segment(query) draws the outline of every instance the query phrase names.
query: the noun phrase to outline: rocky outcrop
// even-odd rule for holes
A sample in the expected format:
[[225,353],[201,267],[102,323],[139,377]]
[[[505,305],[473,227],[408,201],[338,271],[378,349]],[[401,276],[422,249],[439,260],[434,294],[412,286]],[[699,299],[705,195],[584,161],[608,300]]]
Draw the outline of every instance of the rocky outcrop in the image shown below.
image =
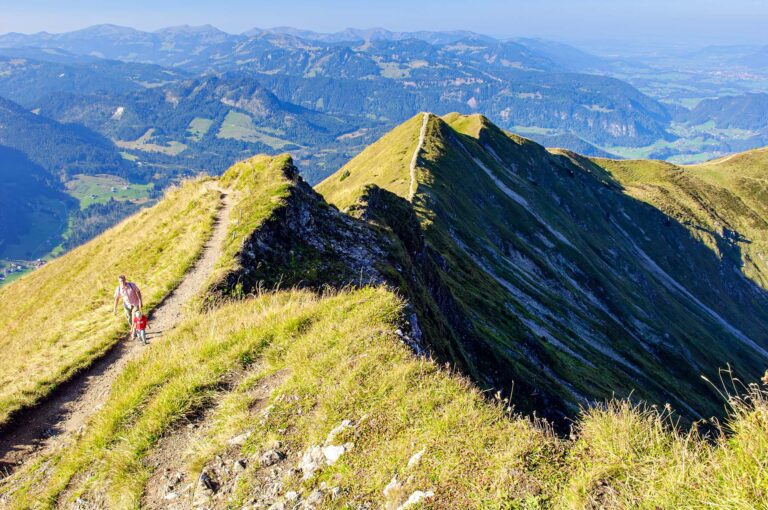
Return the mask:
[[246,294],[263,289],[270,290],[277,287],[306,287],[320,290],[327,287],[338,288],[349,285],[381,284],[387,280],[381,270],[384,264],[387,240],[367,224],[340,212],[330,205],[301,178],[292,164],[283,171],[291,182],[288,196],[266,221],[249,236],[240,252],[238,269],[228,274],[217,290],[223,294]]

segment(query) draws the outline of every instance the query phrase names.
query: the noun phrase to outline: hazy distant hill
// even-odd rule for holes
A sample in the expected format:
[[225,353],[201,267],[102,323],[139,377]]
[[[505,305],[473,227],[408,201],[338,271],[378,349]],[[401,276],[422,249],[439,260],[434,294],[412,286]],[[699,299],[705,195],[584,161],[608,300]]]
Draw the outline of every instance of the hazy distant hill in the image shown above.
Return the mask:
[[600,65],[600,60],[567,45],[538,40],[503,41],[467,32],[436,32],[394,33],[381,30],[350,30],[337,34],[320,34],[294,29],[253,30],[241,35],[228,35],[212,27],[178,27],[148,32],[106,25],[64,34],[0,35],[0,47],[54,47],[78,54],[171,66],[195,73],[233,71],[257,72],[264,85],[282,100],[326,113],[378,118],[391,124],[403,121],[419,110],[472,112],[481,110],[502,127],[511,128],[520,125],[546,127],[574,133],[589,142],[604,145],[640,146],[671,138],[666,129],[670,118],[666,108],[620,80],[577,73]]
[[702,124],[713,121],[717,128],[734,128],[764,132],[768,132],[768,94],[762,93],[751,93],[737,96],[726,96],[715,99],[706,99],[698,103],[687,115],[687,121],[696,124]]
[[45,255],[60,241],[60,237],[67,227],[68,207],[73,204],[74,200],[62,192],[60,183],[44,169],[30,161],[25,153],[0,145],[0,259],[32,259]]
[[23,152],[30,160],[46,170],[55,179],[64,180],[75,174],[89,174],[106,173],[128,177],[135,171],[136,167],[121,157],[116,147],[111,141],[80,125],[64,125],[44,116],[33,114],[16,103],[0,98],[0,144]]

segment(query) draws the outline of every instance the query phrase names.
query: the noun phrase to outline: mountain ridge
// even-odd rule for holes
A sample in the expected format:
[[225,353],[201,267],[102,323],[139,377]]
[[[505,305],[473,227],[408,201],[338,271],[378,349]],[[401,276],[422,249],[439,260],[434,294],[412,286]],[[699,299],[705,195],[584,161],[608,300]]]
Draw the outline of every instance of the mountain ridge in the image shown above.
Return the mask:
[[[709,366],[710,377],[725,357],[757,378],[765,362],[766,340],[753,321],[765,321],[766,291],[741,273],[741,259],[718,258],[679,222],[625,194],[609,169],[600,166],[602,161],[551,153],[533,142],[502,132],[485,119],[452,114],[441,119],[433,115],[424,151],[417,156],[417,187],[413,203],[436,269],[427,270],[441,282],[434,291],[453,300],[444,315],[459,311],[461,330],[454,329],[452,348],[442,347],[442,354],[454,352],[452,360],[477,376],[479,371],[493,387],[514,378],[516,386],[531,381],[544,400],[526,404],[534,408],[561,409],[598,397],[602,377],[616,395],[636,391],[645,400],[674,399],[673,405],[692,418],[716,412],[716,397],[698,375]],[[318,191],[343,209],[358,207],[354,189],[376,184],[408,200],[408,159],[418,137],[416,117],[383,138],[317,187]],[[669,274],[708,275],[702,284],[688,289]],[[680,257],[672,249],[658,254],[658,245],[680,245]],[[649,294],[666,301],[667,310],[646,299]],[[737,319],[741,307],[755,306],[749,314]],[[733,264],[740,276],[731,279],[727,266]],[[681,316],[693,321],[680,329]],[[669,377],[677,379],[658,387],[659,381]],[[674,390],[685,380],[685,391]],[[512,336],[523,344],[506,342]],[[735,301],[725,306],[725,296]]]
[[[512,396],[501,383],[494,395],[486,390],[495,367],[480,357],[492,344],[468,344],[480,318],[466,314],[467,294],[492,307],[498,329],[512,323],[504,308],[529,321],[536,319],[492,282],[522,283],[498,262],[508,257],[535,282],[556,288],[555,274],[541,263],[550,244],[576,264],[576,248],[584,249],[584,233],[565,229],[567,218],[551,214],[553,192],[561,196],[560,207],[624,205],[624,214],[662,222],[662,232],[681,230],[648,204],[621,198],[626,175],[565,150],[550,152],[531,141],[505,133],[480,116],[421,114],[404,123],[319,189],[330,199],[350,204],[340,212],[302,182],[289,155],[252,157],[233,166],[222,177],[193,180],[108,233],[0,290],[0,321],[8,320],[4,350],[25,348],[18,370],[0,366],[0,376],[34,385],[35,363],[70,348],[98,357],[83,341],[105,349],[124,341],[125,324],[110,317],[113,272],[128,270],[151,296],[150,308],[162,302],[206,245],[223,199],[228,202],[229,220],[216,225],[220,256],[208,281],[174,330],[151,331],[150,341],[103,392],[103,405],[89,407],[82,427],[47,439],[53,447],[31,452],[0,481],[0,503],[13,509],[65,507],[186,509],[201,506],[214,509],[297,504],[305,508],[398,507],[412,501],[439,508],[604,508],[701,506],[715,501],[749,509],[765,503],[762,457],[768,452],[765,391],[750,384],[745,395],[729,398],[725,424],[704,437],[696,426],[687,433],[667,406],[649,407],[623,400],[589,401],[574,409],[567,436],[559,436],[538,417],[559,402],[539,394],[537,414],[517,414],[538,381],[517,379]],[[37,330],[15,329],[14,313],[48,314],[57,300],[38,300],[31,290],[66,292],[71,281],[81,284],[59,321],[43,321]],[[595,288],[575,274],[569,301],[618,314],[605,291],[583,300],[584,288]],[[513,339],[530,357],[546,357],[551,349],[518,329]],[[558,372],[576,387],[582,374],[564,374],[554,358],[552,365],[514,367],[517,375]],[[543,258],[526,260],[504,225],[509,222]],[[496,239],[466,227],[498,219],[497,208],[517,214],[501,215]],[[585,351],[540,326],[548,342],[583,357]],[[590,350],[591,377],[611,377],[610,367]],[[689,388],[688,377],[659,380],[672,397],[676,387]],[[642,351],[635,358],[614,344],[620,362],[642,365]],[[611,223],[598,212],[593,230],[607,237]],[[68,337],[39,344],[40,336],[60,327]],[[478,212],[463,224],[454,221],[465,204]],[[645,250],[642,233],[620,222]],[[675,306],[657,285],[659,306]],[[636,375],[631,381],[652,389],[653,382]],[[117,334],[104,339],[99,330],[113,325]],[[97,320],[82,322],[81,305]],[[346,183],[353,190],[347,195],[333,185]],[[111,240],[126,237],[116,254]],[[137,248],[154,260],[130,256]],[[680,362],[667,354],[670,372]],[[647,234],[656,237],[648,222],[641,223]],[[3,385],[4,398],[15,387]],[[83,263],[92,270],[78,276]]]

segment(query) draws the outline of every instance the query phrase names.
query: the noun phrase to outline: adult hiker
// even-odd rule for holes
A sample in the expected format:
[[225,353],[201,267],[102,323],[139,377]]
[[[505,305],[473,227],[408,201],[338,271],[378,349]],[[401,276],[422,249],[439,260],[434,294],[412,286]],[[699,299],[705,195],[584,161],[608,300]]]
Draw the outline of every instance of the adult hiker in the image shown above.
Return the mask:
[[141,311],[143,306],[142,296],[139,288],[135,283],[127,281],[125,275],[120,275],[118,280],[119,282],[114,294],[114,302],[113,313],[116,314],[118,302],[122,300],[124,310],[127,321],[131,326],[134,311]]

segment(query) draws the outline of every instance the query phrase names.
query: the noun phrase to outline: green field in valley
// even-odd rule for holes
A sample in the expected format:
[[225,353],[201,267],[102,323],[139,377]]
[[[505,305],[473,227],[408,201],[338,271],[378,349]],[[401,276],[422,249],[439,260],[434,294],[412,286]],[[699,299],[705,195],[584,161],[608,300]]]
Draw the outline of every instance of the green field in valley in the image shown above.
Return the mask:
[[276,150],[281,150],[292,145],[297,145],[290,141],[278,137],[273,135],[281,133],[274,130],[262,129],[257,128],[252,119],[249,115],[231,110],[225,118],[217,135],[217,138],[241,140],[241,141],[262,143]]
[[102,204],[107,202],[111,199],[122,201],[144,202],[148,199],[148,195],[153,186],[152,184],[134,184],[116,176],[103,174],[97,175],[86,175],[78,174],[66,184],[66,192],[79,201],[82,210],[94,203]]
[[120,148],[145,152],[152,152],[164,154],[171,156],[177,156],[189,147],[185,144],[174,140],[170,141],[166,144],[162,144],[151,142],[154,135],[155,129],[151,128],[146,131],[142,136],[135,140],[131,141],[126,141],[118,140],[114,142]]
[[190,123],[187,129],[188,137],[189,138],[195,141],[200,141],[208,132],[213,124],[213,120],[205,118],[195,117]]

